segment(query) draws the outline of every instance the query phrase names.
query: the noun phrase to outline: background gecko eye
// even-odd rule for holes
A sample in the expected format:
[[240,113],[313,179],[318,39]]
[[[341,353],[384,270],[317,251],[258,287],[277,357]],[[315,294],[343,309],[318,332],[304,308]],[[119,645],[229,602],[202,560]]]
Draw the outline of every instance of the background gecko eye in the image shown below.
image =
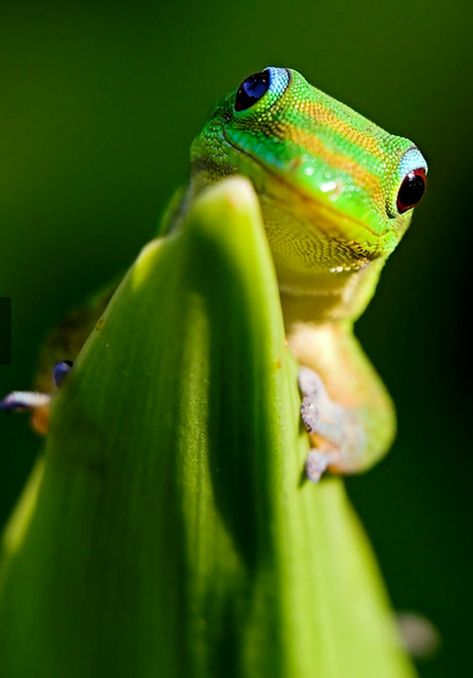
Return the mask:
[[238,111],[246,110],[256,103],[268,91],[270,84],[270,71],[268,69],[249,75],[241,84],[237,92],[235,102],[235,110]]
[[421,199],[425,191],[426,185],[426,169],[421,167],[410,171],[405,176],[402,182],[397,195],[397,211],[401,214],[416,206]]

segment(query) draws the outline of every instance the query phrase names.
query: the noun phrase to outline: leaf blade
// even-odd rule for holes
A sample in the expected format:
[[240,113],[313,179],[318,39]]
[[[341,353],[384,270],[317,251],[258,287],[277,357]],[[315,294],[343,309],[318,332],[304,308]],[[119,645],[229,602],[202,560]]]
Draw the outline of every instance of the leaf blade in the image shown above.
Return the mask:
[[[413,674],[393,638],[389,611],[369,548],[350,510],[339,479],[314,487],[300,481],[308,443],[299,426],[296,366],[286,347],[277,285],[255,195],[246,179],[232,178],[209,190],[195,204],[181,230],[144,248],[85,347],[56,402],[38,499],[28,529],[4,567],[0,606],[0,654],[6,666],[3,676],[16,676],[40,666],[46,676],[66,675],[213,676],[332,677],[361,675],[365,678],[399,678]],[[359,626],[360,613],[365,614],[365,630]],[[340,551],[348,567],[339,567]]]

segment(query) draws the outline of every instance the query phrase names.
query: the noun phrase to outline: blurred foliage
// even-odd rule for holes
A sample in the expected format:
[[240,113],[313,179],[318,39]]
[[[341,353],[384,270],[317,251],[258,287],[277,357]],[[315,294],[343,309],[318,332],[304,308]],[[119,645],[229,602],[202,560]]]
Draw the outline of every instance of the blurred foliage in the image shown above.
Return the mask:
[[[468,2],[402,3],[289,1],[221,3],[83,2],[17,2],[0,4],[0,149],[0,295],[13,297],[13,365],[0,368],[0,391],[26,387],[31,383],[39,343],[49,327],[97,286],[128,265],[153,231],[159,214],[175,185],[186,180],[188,146],[215,100],[237,85],[245,75],[269,63],[297,67],[314,84],[354,107],[389,130],[411,137],[425,153],[430,163],[429,193],[415,216],[411,230],[387,267],[377,294],[357,331],[395,398],[401,423],[398,438],[390,457],[372,472],[347,483],[375,545],[396,608],[421,611],[438,625],[444,642],[439,656],[421,666],[422,676],[464,675],[469,665],[470,620],[473,601],[470,574],[473,556],[470,441],[467,419],[472,403],[467,364],[466,296],[471,244],[469,180],[472,145],[471,50],[471,10]],[[23,483],[40,444],[21,417],[1,420],[1,514],[5,519]]]

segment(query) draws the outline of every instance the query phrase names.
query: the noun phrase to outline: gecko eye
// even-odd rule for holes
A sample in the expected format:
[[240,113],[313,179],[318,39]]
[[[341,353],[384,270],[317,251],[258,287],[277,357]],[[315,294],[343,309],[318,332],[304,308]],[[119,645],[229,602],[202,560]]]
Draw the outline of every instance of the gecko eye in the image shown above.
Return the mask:
[[73,362],[69,360],[64,360],[56,363],[53,369],[53,380],[56,387],[59,387],[62,383],[64,379],[70,371],[73,365]]
[[270,73],[269,69],[267,69],[251,75],[242,82],[237,92],[235,102],[235,111],[242,111],[249,108],[262,98],[269,88],[270,84]]
[[421,199],[425,191],[426,185],[426,170],[423,168],[417,168],[407,173],[402,182],[397,195],[397,211],[401,214],[416,206]]

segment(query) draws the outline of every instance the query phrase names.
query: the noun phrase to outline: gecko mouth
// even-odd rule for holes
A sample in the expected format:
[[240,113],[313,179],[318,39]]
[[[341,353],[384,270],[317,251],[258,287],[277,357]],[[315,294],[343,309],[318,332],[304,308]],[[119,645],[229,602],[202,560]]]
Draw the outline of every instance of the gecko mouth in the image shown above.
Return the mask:
[[[365,222],[342,213],[334,207],[319,200],[312,194],[308,193],[279,173],[259,158],[235,143],[228,137],[226,130],[222,129],[223,138],[226,144],[234,150],[245,156],[267,173],[275,183],[297,196],[305,208],[306,213],[314,215],[311,221],[321,227],[333,238],[348,245],[350,243],[358,256],[371,260],[383,255],[384,251],[373,251],[362,247],[359,242],[349,241],[341,237],[340,223],[342,222],[350,226],[355,230],[360,230],[368,234],[378,242],[389,234],[390,229],[386,228],[381,231],[376,231]],[[281,202],[281,209],[289,213],[289,209]],[[277,196],[270,197],[277,200]]]
[[372,261],[388,254],[381,246],[366,248],[360,240],[344,237],[341,226],[342,224],[362,232],[367,231],[373,233],[364,223],[344,215],[335,209],[328,206],[300,190],[291,183],[275,173],[269,172],[276,188],[274,192],[268,193],[267,200],[277,205],[278,210],[286,214],[289,219],[293,216],[293,208],[289,202],[282,197],[278,187],[282,187],[285,192],[290,191],[304,206],[304,212],[307,216],[307,224],[311,224],[315,230],[319,230],[325,234],[338,251],[344,251],[351,261],[356,264],[356,268],[360,268]]

